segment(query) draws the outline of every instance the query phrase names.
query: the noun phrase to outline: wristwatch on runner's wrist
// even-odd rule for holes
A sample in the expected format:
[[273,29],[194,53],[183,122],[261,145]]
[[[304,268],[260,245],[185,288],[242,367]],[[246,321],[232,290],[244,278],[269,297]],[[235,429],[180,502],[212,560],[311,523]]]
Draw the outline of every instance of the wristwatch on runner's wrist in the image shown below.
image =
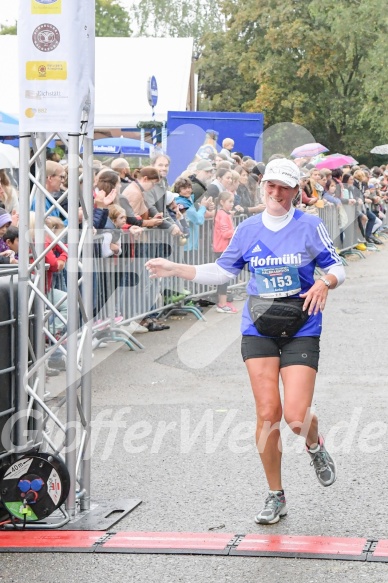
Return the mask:
[[329,289],[331,285],[331,282],[329,280],[322,276],[322,277],[319,278]]

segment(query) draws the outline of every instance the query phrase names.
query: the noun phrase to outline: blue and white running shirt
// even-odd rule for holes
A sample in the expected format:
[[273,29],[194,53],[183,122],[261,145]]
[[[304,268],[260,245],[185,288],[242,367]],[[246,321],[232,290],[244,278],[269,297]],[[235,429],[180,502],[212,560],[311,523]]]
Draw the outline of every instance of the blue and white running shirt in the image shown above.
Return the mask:
[[[247,294],[269,298],[282,297],[296,297],[308,291],[314,283],[314,273],[315,267],[327,268],[335,264],[341,264],[341,260],[336,252],[325,226],[319,217],[306,214],[296,209],[290,222],[283,228],[275,232],[267,228],[263,223],[262,214],[256,215],[242,222],[236,230],[227,249],[216,262],[224,270],[237,275],[247,264],[251,275],[247,288]],[[320,311],[316,316],[312,314],[295,336],[317,336],[321,335],[322,315]],[[247,302],[243,310],[241,328],[242,335],[262,336],[255,327],[249,313]]]

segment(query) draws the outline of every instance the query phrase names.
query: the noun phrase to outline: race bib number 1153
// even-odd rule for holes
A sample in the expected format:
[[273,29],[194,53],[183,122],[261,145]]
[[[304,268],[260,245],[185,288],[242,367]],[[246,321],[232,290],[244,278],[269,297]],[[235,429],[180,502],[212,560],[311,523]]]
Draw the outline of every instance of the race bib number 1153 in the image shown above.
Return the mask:
[[270,266],[272,267],[255,268],[255,274],[256,282],[259,296],[268,298],[273,297],[285,297],[293,295],[302,290],[301,287],[298,270],[295,266]]

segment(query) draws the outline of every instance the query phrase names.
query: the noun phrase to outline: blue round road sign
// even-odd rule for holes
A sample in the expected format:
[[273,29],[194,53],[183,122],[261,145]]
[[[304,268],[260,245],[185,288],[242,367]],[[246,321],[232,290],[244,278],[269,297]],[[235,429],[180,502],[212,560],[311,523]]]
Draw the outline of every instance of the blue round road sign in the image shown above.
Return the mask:
[[154,107],[157,105],[158,97],[158,91],[157,82],[155,76],[153,76],[148,79],[147,92],[148,101],[150,106]]

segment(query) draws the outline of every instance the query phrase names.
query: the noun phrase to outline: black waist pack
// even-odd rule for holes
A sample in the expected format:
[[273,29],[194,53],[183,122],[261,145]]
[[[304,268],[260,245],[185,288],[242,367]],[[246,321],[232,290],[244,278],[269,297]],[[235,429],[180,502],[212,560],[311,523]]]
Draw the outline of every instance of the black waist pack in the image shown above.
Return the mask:
[[270,337],[293,337],[309,318],[308,310],[303,311],[302,308],[305,300],[301,298],[272,298],[268,299],[257,296],[249,296],[248,305],[250,314],[256,328],[260,334]]

